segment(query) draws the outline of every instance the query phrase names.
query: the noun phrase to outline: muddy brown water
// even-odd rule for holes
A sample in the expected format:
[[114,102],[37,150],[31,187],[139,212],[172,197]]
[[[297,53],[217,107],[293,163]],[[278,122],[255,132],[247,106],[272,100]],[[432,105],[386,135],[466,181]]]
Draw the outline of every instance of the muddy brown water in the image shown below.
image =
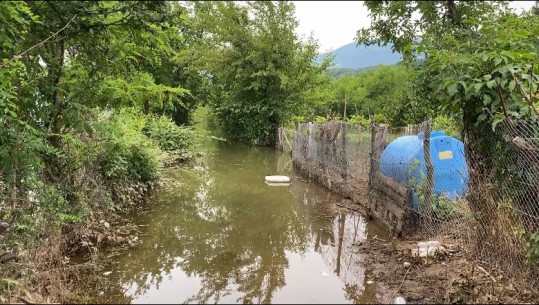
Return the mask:
[[[133,245],[119,255],[113,256],[106,264],[106,284],[95,291],[92,302],[107,303],[228,303],[377,303],[377,294],[374,284],[367,284],[371,270],[363,262],[366,257],[353,246],[374,235],[387,238],[388,234],[383,228],[352,211],[346,212],[336,210],[333,203],[341,201],[342,197],[306,180],[294,172],[290,156],[270,149],[246,147],[224,142],[213,142],[206,150],[210,152],[189,169],[167,169],[164,174],[166,185],[152,196],[151,208],[135,213],[128,219],[141,227],[140,236],[132,237]],[[268,186],[263,176],[275,174],[289,175],[292,181],[289,186]]]

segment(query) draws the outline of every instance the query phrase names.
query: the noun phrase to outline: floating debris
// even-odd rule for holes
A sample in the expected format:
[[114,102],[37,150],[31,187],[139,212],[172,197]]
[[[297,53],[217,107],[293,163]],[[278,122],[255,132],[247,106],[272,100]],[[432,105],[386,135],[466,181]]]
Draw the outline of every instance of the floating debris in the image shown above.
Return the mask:
[[403,297],[399,296],[395,298],[394,303],[395,304],[406,304],[406,300]]
[[271,176],[265,176],[265,181],[269,183],[290,183],[290,179],[288,176],[278,175],[275,175]]

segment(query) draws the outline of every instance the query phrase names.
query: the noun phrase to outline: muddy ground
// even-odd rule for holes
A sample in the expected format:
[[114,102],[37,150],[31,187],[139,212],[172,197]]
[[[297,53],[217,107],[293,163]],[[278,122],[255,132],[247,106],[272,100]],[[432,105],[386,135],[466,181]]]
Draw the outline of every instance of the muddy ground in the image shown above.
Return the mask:
[[[517,284],[500,270],[483,261],[473,259],[468,251],[447,237],[442,237],[431,239],[440,241],[448,251],[438,253],[433,257],[422,258],[412,257],[412,249],[417,249],[417,243],[426,240],[417,236],[407,237],[403,239],[394,238],[387,240],[372,236],[364,242],[354,245],[354,251],[366,254],[366,264],[370,265],[373,271],[366,279],[367,282],[372,281],[372,285],[376,285],[377,295],[377,301],[381,303],[392,304],[397,296],[403,297],[407,304],[457,304],[461,303],[474,304],[536,304],[539,300],[539,296],[537,292],[524,289],[519,289]],[[365,215],[364,211],[344,201],[335,205],[337,209],[346,210],[353,210]]]

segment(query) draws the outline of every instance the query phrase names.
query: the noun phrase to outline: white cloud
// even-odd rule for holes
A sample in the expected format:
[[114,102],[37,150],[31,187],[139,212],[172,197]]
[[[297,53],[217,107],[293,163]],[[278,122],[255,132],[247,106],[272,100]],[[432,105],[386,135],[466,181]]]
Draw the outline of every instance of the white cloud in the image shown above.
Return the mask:
[[352,42],[358,29],[370,25],[370,19],[368,16],[368,11],[363,5],[363,1],[293,1],[296,7],[296,18],[300,21],[296,32],[300,35],[309,36],[312,31],[320,46],[320,51],[323,52],[340,47],[345,44]]
[[[314,37],[318,40],[320,52],[325,52],[331,49],[335,49],[348,43],[352,42],[356,34],[357,30],[370,25],[370,19],[368,15],[368,10],[363,5],[363,1],[292,1],[296,7],[296,17],[299,22],[296,32],[300,35],[309,36],[312,32]],[[527,10],[534,5],[534,1],[511,1],[509,6],[519,12],[523,10]]]

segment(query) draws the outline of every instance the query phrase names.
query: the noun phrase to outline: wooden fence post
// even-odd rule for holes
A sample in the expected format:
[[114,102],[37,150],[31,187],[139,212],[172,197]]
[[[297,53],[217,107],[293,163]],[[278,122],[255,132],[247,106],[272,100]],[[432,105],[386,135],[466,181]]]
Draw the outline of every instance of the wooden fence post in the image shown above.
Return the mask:
[[371,140],[371,155],[369,177],[369,190],[373,188],[374,181],[376,174],[379,170],[379,164],[381,155],[385,147],[387,134],[387,125],[383,124],[377,126],[373,124],[371,132],[372,133]]
[[424,136],[424,156],[426,168],[426,176],[427,182],[426,180],[425,199],[425,205],[428,209],[428,210],[432,209],[432,197],[434,182],[434,168],[432,162],[430,150],[431,125],[431,121],[429,120],[424,123],[425,127]]

